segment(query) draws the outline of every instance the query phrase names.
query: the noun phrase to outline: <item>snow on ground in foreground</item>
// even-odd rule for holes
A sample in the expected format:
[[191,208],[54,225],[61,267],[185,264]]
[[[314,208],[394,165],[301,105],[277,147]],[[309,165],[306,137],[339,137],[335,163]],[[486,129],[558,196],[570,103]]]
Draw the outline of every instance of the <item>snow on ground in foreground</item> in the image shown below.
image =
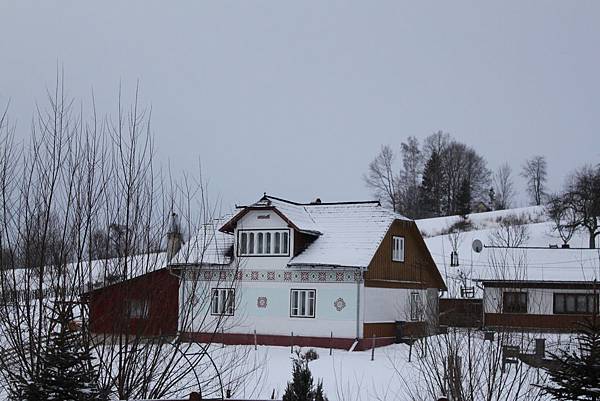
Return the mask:
[[[325,392],[330,401],[375,400],[402,400],[403,384],[395,370],[394,365],[403,375],[410,376],[412,363],[408,363],[409,345],[397,344],[375,349],[375,360],[371,362],[371,351],[359,351],[351,352],[333,349],[333,355],[329,356],[329,349],[315,348],[319,356],[317,360],[310,362],[309,366],[316,382],[322,378]],[[256,352],[259,359],[265,358],[266,364],[259,394],[254,393],[254,398],[270,399],[274,388],[276,399],[281,399],[287,383],[291,379],[292,371],[292,355],[289,347],[275,347],[259,346]],[[249,395],[255,383],[249,383],[247,389]],[[245,394],[236,394],[233,398],[241,398]],[[305,352],[307,348],[301,350]]]

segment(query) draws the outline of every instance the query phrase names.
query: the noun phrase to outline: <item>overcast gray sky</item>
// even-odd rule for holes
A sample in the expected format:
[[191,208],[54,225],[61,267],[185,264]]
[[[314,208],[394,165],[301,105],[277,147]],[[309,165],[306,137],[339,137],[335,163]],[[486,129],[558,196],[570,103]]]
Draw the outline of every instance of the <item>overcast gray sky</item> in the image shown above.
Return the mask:
[[491,169],[508,160],[517,171],[524,159],[536,153],[548,156],[551,188],[556,189],[568,171],[586,162],[600,163],[600,1],[474,1],[405,2],[397,1],[135,1],[48,1],[38,2],[1,0],[0,5],[0,104],[11,101],[10,113],[22,135],[27,135],[35,101],[43,101],[46,88],[52,86],[58,64],[64,67],[69,95],[88,99],[93,87],[100,111],[114,111],[119,81],[130,94],[139,78],[143,103],[153,108],[152,123],[162,165],[170,164],[174,170],[195,170],[200,157],[214,197],[220,194],[225,206],[257,199],[263,191],[306,202],[319,195],[324,201],[371,198],[360,177],[383,143],[397,148],[407,136],[424,137],[440,129],[475,147],[488,161]]

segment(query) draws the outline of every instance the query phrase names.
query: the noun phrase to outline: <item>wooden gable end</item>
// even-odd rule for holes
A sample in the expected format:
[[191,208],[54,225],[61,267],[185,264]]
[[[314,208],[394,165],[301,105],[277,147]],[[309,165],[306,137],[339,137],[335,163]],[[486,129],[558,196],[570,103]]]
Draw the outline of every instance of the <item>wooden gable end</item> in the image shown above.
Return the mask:
[[[447,289],[442,277],[436,266],[422,237],[414,221],[395,220],[391,225],[374,255],[365,274],[365,286],[370,287],[416,288],[437,288],[443,290]],[[392,261],[393,240],[394,236],[404,237],[404,262]]]

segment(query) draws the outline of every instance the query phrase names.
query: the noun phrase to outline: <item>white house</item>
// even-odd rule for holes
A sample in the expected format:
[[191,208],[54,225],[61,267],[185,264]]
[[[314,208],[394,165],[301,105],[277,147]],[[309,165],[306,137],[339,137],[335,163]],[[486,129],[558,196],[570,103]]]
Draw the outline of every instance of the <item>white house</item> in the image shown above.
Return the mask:
[[237,213],[214,227],[209,225],[182,248],[171,263],[171,268],[181,270],[180,299],[180,316],[191,315],[182,309],[192,308],[191,318],[180,319],[179,332],[201,341],[208,340],[242,344],[251,343],[282,345],[302,345],[364,348],[370,346],[373,337],[378,337],[377,345],[389,344],[399,337],[421,336],[436,326],[438,292],[447,288],[414,222],[384,208],[377,202],[315,202],[303,204],[265,195],[257,203],[237,208]]

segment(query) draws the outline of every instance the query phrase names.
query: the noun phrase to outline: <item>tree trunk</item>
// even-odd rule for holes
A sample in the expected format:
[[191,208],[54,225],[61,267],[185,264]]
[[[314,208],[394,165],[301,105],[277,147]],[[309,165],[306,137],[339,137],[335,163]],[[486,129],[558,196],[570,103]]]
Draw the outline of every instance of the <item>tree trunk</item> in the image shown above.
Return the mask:
[[596,236],[600,233],[595,232],[592,230],[590,230],[589,233],[589,248],[591,249],[595,249],[596,247],[596,242],[595,244]]

